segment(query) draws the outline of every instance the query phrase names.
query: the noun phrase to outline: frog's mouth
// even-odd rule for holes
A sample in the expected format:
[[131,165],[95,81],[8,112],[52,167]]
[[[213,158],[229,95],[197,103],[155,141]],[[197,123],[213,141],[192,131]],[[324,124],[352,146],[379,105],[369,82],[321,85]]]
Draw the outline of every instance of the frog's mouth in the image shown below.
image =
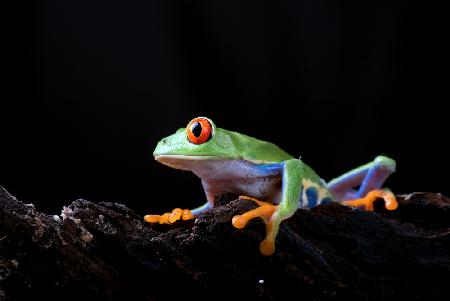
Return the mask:
[[187,170],[192,171],[196,166],[197,168],[201,161],[221,160],[216,157],[205,155],[156,155],[155,160],[163,164],[176,169]]

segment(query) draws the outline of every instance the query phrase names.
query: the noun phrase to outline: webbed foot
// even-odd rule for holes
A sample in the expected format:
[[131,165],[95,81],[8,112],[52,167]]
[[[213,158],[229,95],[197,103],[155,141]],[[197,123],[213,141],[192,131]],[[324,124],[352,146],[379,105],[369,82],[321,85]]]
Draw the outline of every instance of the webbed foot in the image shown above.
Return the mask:
[[278,224],[276,224],[276,219],[272,218],[278,207],[278,205],[274,205],[269,203],[257,200],[257,199],[246,196],[240,196],[239,199],[242,200],[248,200],[253,201],[260,206],[255,209],[249,211],[241,215],[237,215],[232,218],[232,224],[235,228],[240,229],[244,228],[250,220],[257,217],[261,217],[266,225],[266,237],[260,244],[260,250],[262,254],[267,256],[272,255],[275,251],[275,238]]
[[194,216],[190,210],[189,209],[185,209],[175,208],[171,212],[165,213],[162,215],[145,215],[144,218],[145,221],[151,223],[167,224],[171,224],[181,219],[182,220],[189,220],[194,218]]
[[398,206],[395,195],[391,191],[387,189],[377,189],[369,192],[365,197],[357,199],[344,201],[343,200],[342,204],[354,207],[358,207],[363,206],[366,211],[374,211],[373,202],[379,198],[383,198],[385,203],[385,208],[388,210],[395,210]]

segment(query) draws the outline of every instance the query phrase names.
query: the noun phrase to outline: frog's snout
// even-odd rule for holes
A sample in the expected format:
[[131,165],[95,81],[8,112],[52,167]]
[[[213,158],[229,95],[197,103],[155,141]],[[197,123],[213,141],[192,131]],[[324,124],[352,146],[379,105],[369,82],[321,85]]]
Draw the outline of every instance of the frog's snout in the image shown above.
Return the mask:
[[156,157],[160,155],[160,151],[162,146],[166,145],[166,143],[165,139],[164,139],[159,142],[158,143],[155,149],[154,150],[153,155],[155,158],[156,160]]

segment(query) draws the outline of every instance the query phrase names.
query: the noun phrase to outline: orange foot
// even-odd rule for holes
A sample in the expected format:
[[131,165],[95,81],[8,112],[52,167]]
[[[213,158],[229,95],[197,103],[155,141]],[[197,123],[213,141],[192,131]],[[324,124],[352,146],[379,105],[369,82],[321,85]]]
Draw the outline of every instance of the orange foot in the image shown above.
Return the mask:
[[162,215],[145,215],[144,218],[145,221],[151,223],[167,224],[171,224],[181,219],[184,220],[189,220],[194,218],[194,216],[189,209],[185,209],[183,210],[179,208],[175,208],[171,212],[165,213]]
[[240,229],[244,228],[250,220],[257,217],[261,217],[266,225],[266,238],[261,242],[260,246],[260,250],[263,255],[272,255],[275,251],[275,238],[277,230],[274,226],[274,222],[271,218],[273,214],[279,206],[272,204],[257,200],[257,199],[245,196],[240,196],[239,199],[242,200],[248,200],[253,201],[259,205],[259,207],[255,209],[249,211],[241,215],[237,215],[232,218],[232,224],[235,228]]
[[342,204],[354,207],[364,206],[365,211],[374,211],[373,202],[379,198],[383,198],[385,202],[385,207],[389,210],[395,210],[398,206],[395,195],[390,191],[386,189],[382,190],[373,190],[368,193],[365,197],[358,199],[350,200],[342,202]]

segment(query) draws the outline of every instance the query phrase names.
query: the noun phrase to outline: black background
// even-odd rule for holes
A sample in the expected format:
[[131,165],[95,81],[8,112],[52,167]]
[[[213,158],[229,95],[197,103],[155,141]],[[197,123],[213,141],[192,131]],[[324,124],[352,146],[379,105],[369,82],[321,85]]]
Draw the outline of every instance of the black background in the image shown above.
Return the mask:
[[17,22],[17,29],[24,25],[24,32],[11,34],[13,41],[4,45],[13,53],[5,59],[14,65],[7,74],[2,97],[9,105],[2,105],[2,127],[0,183],[21,200],[31,202],[49,213],[55,213],[78,197],[96,201],[117,201],[137,210],[142,214],[162,212],[177,207],[190,208],[203,204],[205,200],[199,180],[192,174],[171,169],[153,161],[152,151],[158,141],[186,124],[194,117],[204,115],[213,119],[218,126],[274,142],[295,156],[299,156],[327,180],[383,154],[396,158],[398,171],[386,183],[394,192],[433,191],[449,195],[448,176],[448,117],[450,54],[449,39],[449,11],[445,1],[325,1],[319,0],[265,1],[59,1],[29,1]]

